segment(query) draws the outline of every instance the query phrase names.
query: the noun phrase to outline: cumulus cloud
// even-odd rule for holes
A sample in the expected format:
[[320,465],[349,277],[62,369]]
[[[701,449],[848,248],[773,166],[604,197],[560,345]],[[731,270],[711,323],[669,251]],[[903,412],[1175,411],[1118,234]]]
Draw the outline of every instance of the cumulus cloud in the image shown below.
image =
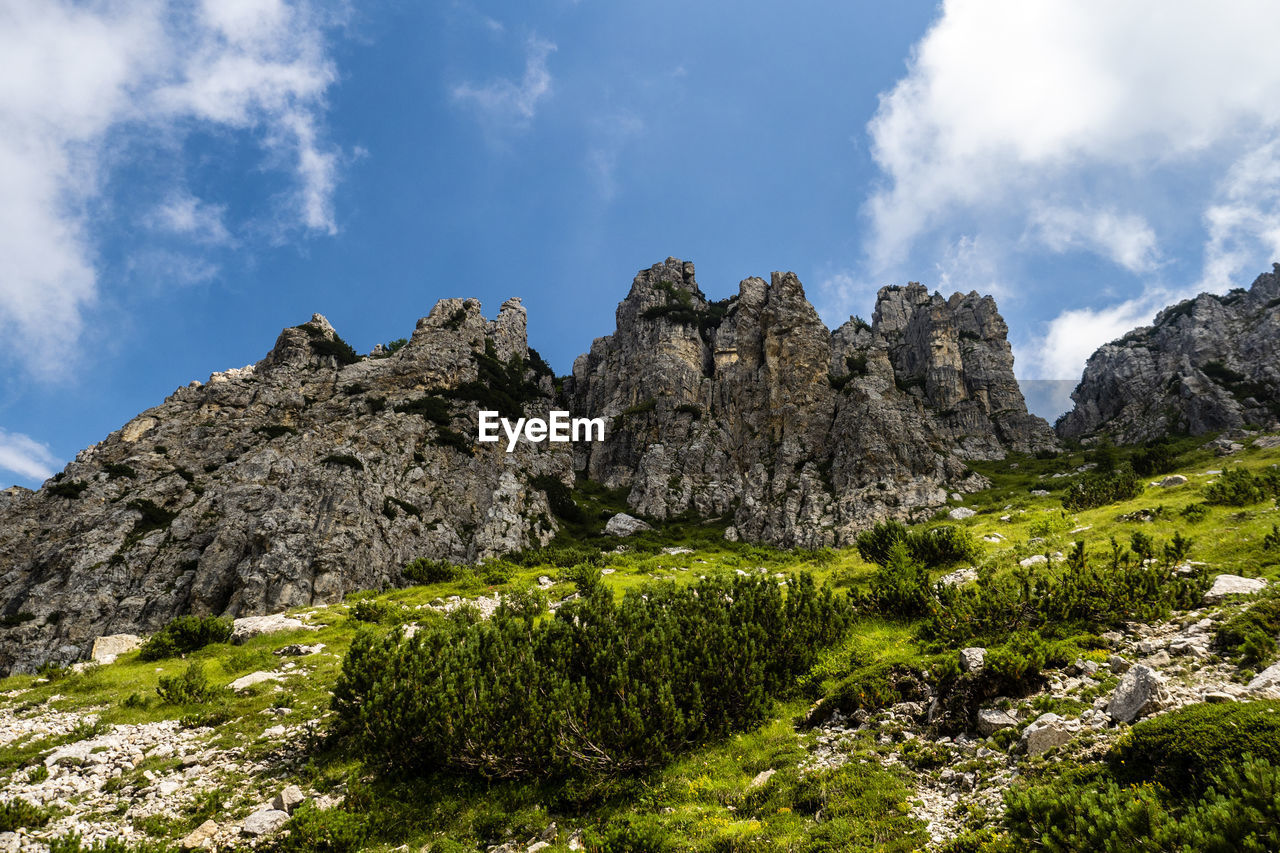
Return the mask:
[[8,432],[0,428],[0,470],[8,471],[30,480],[45,480],[64,464],[51,452],[48,446],[20,433]]
[[1135,214],[1121,214],[1111,210],[1083,210],[1052,206],[1035,207],[1030,214],[1030,232],[1033,237],[1052,251],[1060,253],[1073,249],[1085,249],[1108,258],[1117,265],[1135,273],[1149,272],[1158,266],[1159,254],[1155,232],[1143,216]]
[[[325,93],[336,77],[323,42],[328,19],[320,16],[303,0],[203,0],[139,0],[129,4],[48,0],[38,3],[0,3],[0,55],[5,57],[5,74],[0,77],[0,275],[0,339],[38,375],[69,363],[39,355],[56,346],[65,350],[81,335],[83,314],[102,294],[90,206],[110,212],[99,191],[111,172],[109,152],[125,138],[143,146],[151,138],[174,140],[196,128],[212,126],[253,133],[272,162],[285,162],[295,181],[287,216],[309,231],[333,233],[332,203],[337,155],[320,133]],[[171,197],[156,210],[150,224],[205,243],[226,243],[230,236],[218,206],[191,198]]]
[[[872,154],[884,178],[864,207],[870,222],[865,264],[870,277],[895,279],[911,275],[912,251],[941,252],[967,238],[989,247],[987,256],[1011,264],[1035,251],[1090,253],[1115,265],[1114,281],[1086,283],[1116,292],[1109,307],[1067,310],[1054,320],[1041,349],[1027,360],[1051,376],[1077,376],[1088,348],[1153,315],[1161,299],[1202,288],[1218,290],[1244,284],[1280,252],[1280,154],[1274,141],[1280,126],[1280,64],[1269,41],[1258,34],[1280,29],[1280,5],[1262,0],[1239,0],[1230,4],[1087,0],[945,0],[934,23],[913,50],[906,75],[882,97],[868,128]],[[1175,283],[1163,280],[1173,254],[1200,270]],[[1186,234],[1201,233],[1199,255],[1188,255]]]
[[485,122],[498,127],[521,128],[527,127],[535,117],[540,102],[551,94],[553,79],[547,65],[548,56],[557,49],[555,44],[532,36],[526,42],[526,61],[523,76],[518,80],[500,78],[481,85],[471,82],[462,82],[452,87],[451,94],[456,102],[472,107]]

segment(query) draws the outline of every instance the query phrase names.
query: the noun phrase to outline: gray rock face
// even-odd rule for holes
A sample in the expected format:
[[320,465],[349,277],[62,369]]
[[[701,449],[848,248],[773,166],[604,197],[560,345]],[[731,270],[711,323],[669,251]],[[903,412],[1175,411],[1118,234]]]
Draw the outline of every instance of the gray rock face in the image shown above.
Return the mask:
[[959,652],[959,664],[961,671],[965,672],[974,673],[980,672],[984,667],[985,661],[986,649],[981,647],[971,647],[963,649]]
[[617,332],[594,342],[589,353],[579,357],[565,389],[575,414],[611,418],[605,442],[575,446],[575,466],[595,482],[629,489],[628,502],[638,513],[662,519],[690,511],[702,516],[730,518],[737,538],[809,547],[847,544],[868,523],[886,518],[920,518],[946,503],[949,492],[974,491],[982,481],[967,472],[962,459],[1002,457],[1008,449],[1032,450],[1054,444],[1046,423],[1028,414],[1014,378],[1005,326],[992,301],[972,294],[944,300],[918,285],[882,289],[872,325],[853,319],[832,333],[824,326],[793,273],[742,280],[737,296],[710,303],[696,283],[693,264],[671,258],[638,274],[617,311]]
[[610,518],[603,529],[605,533],[613,536],[624,537],[630,536],[640,532],[653,529],[651,525],[626,513],[618,513]]
[[1024,747],[1028,756],[1040,755],[1052,748],[1064,745],[1072,739],[1075,733],[1063,718],[1054,713],[1045,713],[1032,722],[1022,733],[1020,742]]
[[[404,564],[417,557],[472,561],[548,542],[557,529],[545,494],[530,483],[540,475],[572,483],[572,458],[562,444],[520,442],[510,455],[498,444],[476,444],[477,383],[529,354],[524,341],[524,309],[512,299],[494,321],[486,321],[476,300],[445,299],[419,322],[409,344],[388,357],[341,363],[335,331],[322,316],[281,332],[272,350],[256,365],[212,375],[206,383],[193,382],[82,453],[41,490],[0,504],[0,614],[30,613],[34,618],[0,632],[0,672],[30,669],[49,659],[68,661],[84,656],[99,635],[150,632],[180,613],[244,616],[339,600],[348,591],[397,583]],[[525,414],[544,416],[554,405],[550,378],[527,367],[514,371]]]
[[1107,712],[1115,721],[1127,723],[1158,710],[1165,706],[1170,699],[1163,677],[1145,665],[1136,665],[1127,671],[1119,683],[1111,700],[1107,707]]
[[977,714],[977,731],[984,736],[989,736],[1002,729],[1016,727],[1017,721],[1015,717],[1004,711],[997,709],[980,709]]
[[1059,436],[1069,438],[1105,433],[1119,443],[1135,443],[1173,433],[1199,434],[1253,424],[1272,429],[1280,424],[1280,264],[1275,271],[1258,276],[1249,290],[1238,289],[1222,297],[1205,294],[1162,310],[1151,327],[1141,327],[1098,349],[1089,359],[1082,380],[1071,396],[1076,406],[1055,425]]

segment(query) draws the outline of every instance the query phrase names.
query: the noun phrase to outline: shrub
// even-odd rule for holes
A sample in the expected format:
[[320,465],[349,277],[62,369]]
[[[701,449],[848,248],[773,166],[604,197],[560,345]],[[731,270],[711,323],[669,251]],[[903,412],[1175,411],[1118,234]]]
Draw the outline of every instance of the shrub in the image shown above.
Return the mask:
[[1266,494],[1261,484],[1251,471],[1243,468],[1228,468],[1223,470],[1217,479],[1204,488],[1205,502],[1214,505],[1245,506],[1261,502],[1265,499]]
[[1072,512],[1099,507],[1109,504],[1131,499],[1140,495],[1143,490],[1143,484],[1131,467],[1121,466],[1111,471],[1097,471],[1086,475],[1071,485],[1063,499],[1063,507]]
[[1167,800],[1161,787],[1148,784],[1122,786],[1099,770],[1072,770],[1052,782],[1006,791],[1005,825],[1010,835],[1008,846],[995,846],[992,851],[1034,850],[1061,853],[1102,850],[1106,853],[1128,853],[1132,851],[1204,851],[1210,853],[1280,850],[1280,771],[1271,762],[1246,755],[1239,766],[1223,765],[1201,799],[1188,803]]
[[405,578],[419,584],[432,584],[457,580],[465,570],[446,561],[432,560],[425,558],[417,558],[406,566],[401,573]]
[[193,660],[180,676],[161,676],[158,681],[157,693],[166,704],[182,705],[206,703],[216,698],[220,691],[209,684],[201,663]]
[[296,327],[307,332],[310,339],[309,343],[314,354],[321,357],[333,357],[339,365],[349,365],[358,362],[361,358],[350,345],[335,332],[331,338],[327,336],[322,328],[310,322]]
[[1143,477],[1149,477],[1172,470],[1176,465],[1177,454],[1171,445],[1166,442],[1156,442],[1148,445],[1134,453],[1130,461],[1136,474]]
[[104,463],[103,468],[104,472],[108,474],[109,479],[113,479],[126,478],[131,479],[136,478],[137,474],[135,470],[129,465],[122,463]]
[[931,598],[929,573],[922,565],[911,558],[906,541],[900,540],[892,545],[884,564],[879,567],[871,585],[871,597],[874,607],[884,613],[907,617],[916,617],[924,613]]
[[78,833],[72,833],[49,841],[49,853],[177,853],[181,849],[162,842],[152,841],[144,841],[128,843],[115,839],[108,839],[85,844]]
[[139,512],[141,517],[137,520],[130,535],[130,539],[138,539],[151,532],[168,528],[179,513],[159,506],[149,499],[131,500],[127,506]]
[[154,634],[141,646],[139,657],[145,661],[155,661],[195,651],[214,643],[228,642],[234,626],[231,619],[211,616],[186,615],[175,618]]
[[505,607],[486,621],[447,620],[420,631],[408,641],[361,631],[353,642],[334,690],[333,706],[352,747],[398,769],[419,772],[451,771],[490,778],[547,777],[609,777],[662,764],[680,750],[760,723],[775,698],[794,691],[797,676],[814,664],[817,653],[843,635],[848,610],[827,588],[817,589],[809,575],[791,581],[786,596],[772,579],[709,579],[689,588],[665,584],[627,592],[620,602],[602,585],[558,609],[553,619],[534,620]]
[[1264,536],[1263,543],[1264,550],[1280,550],[1280,525],[1273,523],[1272,530]]
[[24,828],[36,828],[44,826],[51,819],[51,814],[46,810],[36,806],[24,799],[15,798],[6,802],[0,802],[0,833],[11,832]]
[[1201,502],[1197,502],[1188,505],[1181,510],[1180,515],[1192,523],[1196,523],[1203,520],[1207,516],[1209,511],[1207,506]]
[[88,488],[88,484],[79,481],[71,480],[64,480],[52,484],[46,487],[45,491],[48,495],[70,499],[76,499]]
[[396,404],[393,408],[394,412],[418,415],[438,426],[447,426],[451,421],[451,410],[448,401],[441,397],[433,395],[427,395],[416,399]]
[[50,772],[47,766],[43,764],[38,764],[27,772],[27,780],[29,784],[39,784],[45,781],[49,778]]
[[573,498],[571,490],[556,477],[549,475],[540,475],[530,480],[530,485],[535,489],[542,491],[546,494],[551,511],[556,517],[569,522],[581,522],[585,520],[585,515]]
[[329,464],[347,467],[357,471],[363,471],[364,467],[363,462],[355,456],[350,454],[330,454],[320,461],[323,464],[329,465]]
[[1119,781],[1136,782],[1155,781],[1180,797],[1193,798],[1204,792],[1213,773],[1223,766],[1224,757],[1248,754],[1274,762],[1280,761],[1280,701],[1193,704],[1136,724],[1114,745],[1107,758],[1112,771]]
[[289,834],[280,841],[279,849],[282,853],[353,853],[361,848],[369,833],[369,817],[337,808],[322,810],[307,802],[299,806],[286,826]]
[[898,542],[904,542],[912,559],[929,567],[939,567],[965,561],[974,561],[980,554],[980,549],[968,530],[951,525],[943,525],[921,531],[912,531],[898,521],[889,520],[877,523],[872,529],[858,533],[856,544],[860,556],[869,562],[884,565],[894,544]]
[[1246,609],[1235,613],[1218,627],[1215,633],[1215,644],[1226,654],[1240,657],[1244,665],[1257,666],[1270,660],[1276,649],[1276,637],[1280,632],[1280,595],[1271,589]]

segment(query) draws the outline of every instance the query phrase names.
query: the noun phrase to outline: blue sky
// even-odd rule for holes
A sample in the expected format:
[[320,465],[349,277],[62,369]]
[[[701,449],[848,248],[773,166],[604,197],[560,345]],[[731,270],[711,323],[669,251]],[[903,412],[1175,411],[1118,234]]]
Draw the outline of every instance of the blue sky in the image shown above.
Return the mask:
[[695,261],[704,291],[719,299],[745,276],[794,269],[829,326],[871,311],[878,286],[915,279],[934,289],[993,292],[1010,326],[1020,379],[1075,379],[1088,353],[1186,294],[1246,285],[1280,255],[1280,60],[1265,34],[1280,31],[1277,4],[970,0],[942,3],[435,2],[308,3],[301,0],[74,2],[68,0],[0,0],[0,481],[34,486],[75,454],[188,381],[259,360],[282,328],[323,312],[359,351],[404,335],[443,296],[477,296],[491,315],[507,296],[524,297],[532,342],[560,373],[613,325],[613,312],[636,270],[672,255]]

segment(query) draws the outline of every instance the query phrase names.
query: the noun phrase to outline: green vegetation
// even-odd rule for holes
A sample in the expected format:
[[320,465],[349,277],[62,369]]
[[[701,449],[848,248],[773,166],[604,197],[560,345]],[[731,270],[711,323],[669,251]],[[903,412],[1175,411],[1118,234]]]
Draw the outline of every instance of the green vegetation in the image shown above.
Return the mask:
[[683,325],[696,327],[705,338],[712,329],[718,328],[736,303],[736,296],[717,301],[707,302],[702,308],[694,304],[692,292],[676,287],[671,281],[661,280],[656,287],[665,294],[666,300],[663,304],[646,309],[641,316],[645,319],[651,320],[661,319]]
[[155,661],[187,654],[215,643],[224,643],[230,640],[232,629],[232,619],[209,616],[193,616],[189,615],[175,618],[151,636],[139,649],[139,658],[144,661]]
[[173,705],[190,705],[210,702],[219,695],[219,691],[210,684],[200,662],[191,662],[181,675],[173,676],[161,676],[158,681],[157,693],[163,702]]
[[48,495],[71,499],[76,499],[88,488],[88,484],[79,481],[71,480],[60,480],[45,487],[45,491]]
[[868,562],[883,565],[888,562],[892,548],[897,543],[902,542],[910,559],[938,568],[961,562],[971,562],[978,559],[980,550],[972,535],[966,530],[950,525],[943,525],[920,530],[911,530],[899,522],[890,520],[878,523],[871,529],[857,535],[857,549],[860,556]]
[[37,828],[45,825],[51,819],[51,814],[46,810],[36,806],[24,799],[17,798],[4,802],[0,802],[0,833],[11,832],[25,828]]
[[339,366],[354,364],[362,359],[350,345],[335,332],[330,337],[319,325],[309,322],[299,325],[297,328],[307,332],[311,349],[315,355],[322,357],[333,357]]
[[1112,470],[1100,470],[1085,476],[1071,486],[1062,500],[1064,508],[1072,512],[1099,507],[1118,502],[1132,499],[1142,493],[1143,486],[1137,474],[1131,467],[1127,466]]
[[762,723],[776,698],[789,694],[796,676],[811,667],[818,651],[842,635],[847,613],[829,589],[817,590],[810,576],[794,578],[784,598],[774,580],[707,580],[686,588],[664,585],[625,595],[620,603],[598,580],[587,584],[582,598],[560,608],[553,620],[541,620],[504,606],[490,621],[448,620],[405,641],[363,633],[355,638],[334,691],[334,708],[355,748],[394,767],[425,773],[446,771],[495,778],[588,776],[611,777],[661,765],[672,759],[680,745],[702,743]]
[[103,465],[103,471],[108,474],[108,478],[112,480],[124,478],[131,479],[137,478],[137,471],[126,463],[116,463],[108,462]]

